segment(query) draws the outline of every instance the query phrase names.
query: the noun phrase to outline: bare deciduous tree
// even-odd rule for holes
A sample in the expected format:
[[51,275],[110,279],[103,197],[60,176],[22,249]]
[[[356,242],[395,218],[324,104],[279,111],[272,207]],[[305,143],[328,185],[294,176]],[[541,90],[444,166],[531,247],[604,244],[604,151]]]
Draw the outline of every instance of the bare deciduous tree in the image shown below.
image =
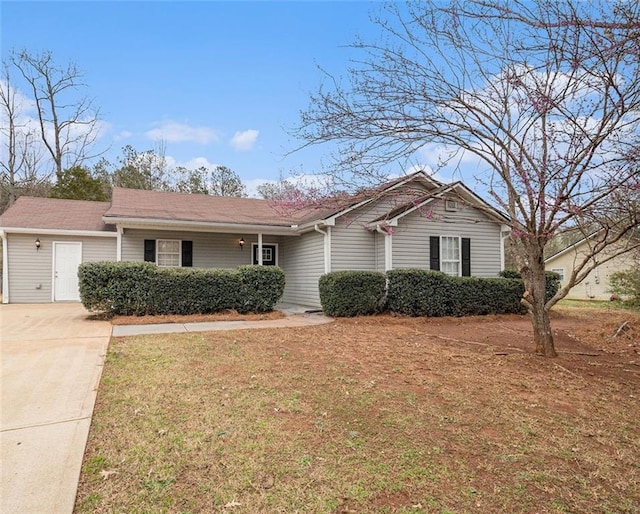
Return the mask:
[[[166,156],[166,144],[160,140],[155,149],[139,152],[129,144],[122,148],[123,156],[119,160],[119,167],[113,172],[111,179],[113,186],[149,190],[171,190],[171,171],[168,166]],[[105,171],[109,165],[103,161],[100,165]]]
[[[444,165],[452,166],[471,155],[484,169],[480,179],[497,205],[509,215],[517,263],[527,289],[522,302],[531,314],[537,354],[556,356],[548,311],[597,265],[595,257],[605,251],[628,252],[639,244],[632,236],[638,225],[638,211],[624,200],[640,188],[638,169],[640,154],[640,3],[619,1],[473,0],[444,3],[432,1],[387,5],[384,15],[376,19],[383,31],[382,43],[357,42],[353,47],[361,59],[352,61],[346,86],[327,73],[329,85],[313,95],[297,132],[306,145],[329,142],[338,143],[339,151],[333,173],[344,185],[380,181],[399,165],[419,159],[419,152],[439,148]],[[544,249],[551,238],[563,230],[597,231],[588,254],[578,263],[555,298],[545,301]]]
[[41,156],[38,145],[34,143],[34,135],[25,119],[24,108],[18,92],[12,85],[9,66],[3,63],[0,79],[0,134],[2,138],[2,146],[0,162],[0,213],[14,202],[20,193],[32,194],[41,191],[41,183],[47,183],[49,176],[38,176],[38,167]]
[[52,158],[56,175],[60,176],[64,169],[81,165],[85,160],[96,156],[89,153],[99,134],[99,111],[89,97],[77,95],[85,87],[83,74],[73,62],[64,67],[56,65],[50,52],[34,53],[23,50],[11,54],[10,61],[20,72],[27,84],[35,104],[39,136],[47,152]]

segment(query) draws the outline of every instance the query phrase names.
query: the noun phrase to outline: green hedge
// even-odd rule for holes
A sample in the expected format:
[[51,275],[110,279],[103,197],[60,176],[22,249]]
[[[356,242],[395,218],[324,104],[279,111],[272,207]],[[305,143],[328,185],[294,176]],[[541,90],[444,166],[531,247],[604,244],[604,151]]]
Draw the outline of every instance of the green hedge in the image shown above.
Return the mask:
[[152,264],[133,262],[93,262],[80,265],[78,272],[82,304],[89,310],[125,315],[211,313],[234,308],[241,313],[270,311],[282,295],[284,288],[284,272],[277,267],[242,266],[236,270],[184,268],[159,268]]
[[387,303],[390,311],[411,316],[428,316],[426,317],[481,315],[493,313],[523,313],[523,308],[519,301],[525,289],[521,280],[497,278],[451,277],[441,272],[416,269],[403,269],[387,271],[388,284]]
[[212,313],[230,309],[237,309],[240,301],[239,275],[233,270],[215,269],[179,268],[155,268],[156,272],[151,282],[151,292],[148,302],[149,314],[180,314],[184,315]]
[[285,282],[285,275],[281,268],[273,266],[244,265],[239,267],[238,271],[240,283],[240,296],[238,305],[236,308],[240,313],[255,312],[266,312],[271,311],[284,292]]
[[[549,301],[557,293],[560,288],[560,276],[558,273],[551,271],[545,271],[545,301]],[[504,270],[500,272],[500,276],[504,278],[511,279],[516,279],[521,280],[521,276],[519,272],[515,270]]]
[[89,311],[107,312],[115,314],[135,314],[140,315],[150,313],[149,301],[151,297],[151,286],[156,273],[156,266],[147,263],[109,262],[90,262],[79,265],[78,271],[80,295],[83,304]]
[[319,284],[320,301],[324,312],[331,316],[344,317],[375,314],[385,309],[385,290],[386,278],[384,273],[361,271],[339,271],[326,274],[320,277]]

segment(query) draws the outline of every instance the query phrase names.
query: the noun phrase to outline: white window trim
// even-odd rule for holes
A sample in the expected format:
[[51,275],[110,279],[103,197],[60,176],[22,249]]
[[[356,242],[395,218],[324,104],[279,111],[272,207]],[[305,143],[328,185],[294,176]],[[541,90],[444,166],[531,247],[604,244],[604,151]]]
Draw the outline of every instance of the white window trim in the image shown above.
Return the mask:
[[[182,240],[178,239],[179,240],[173,239],[156,239],[156,266],[166,268],[182,267]],[[178,242],[178,266],[168,266],[159,264],[159,253],[160,242]]]
[[[262,243],[263,247],[267,246],[271,246],[275,247],[275,266],[279,266],[278,261],[279,252],[278,243]],[[251,248],[250,263],[253,264],[253,260],[254,250],[258,245],[258,243],[251,243]]]
[[563,283],[565,282],[565,269],[563,268],[551,268],[551,271],[559,274],[561,278],[560,277],[560,282]]
[[[439,246],[440,254],[439,256],[440,260],[440,270],[444,272],[443,269],[443,265],[445,262],[450,263],[457,262],[458,266],[458,275],[449,275],[452,276],[462,276],[462,253],[461,236],[449,235],[440,235],[440,242]],[[443,257],[443,252],[444,248],[443,242],[443,238],[448,238],[457,239],[458,243],[458,250],[459,258],[456,260],[445,260]]]

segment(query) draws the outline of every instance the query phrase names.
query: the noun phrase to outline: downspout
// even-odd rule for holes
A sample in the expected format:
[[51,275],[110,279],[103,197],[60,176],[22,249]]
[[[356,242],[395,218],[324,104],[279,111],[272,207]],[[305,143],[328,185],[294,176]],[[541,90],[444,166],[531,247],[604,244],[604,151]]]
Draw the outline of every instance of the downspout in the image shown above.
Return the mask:
[[376,231],[381,234],[385,236],[384,240],[385,246],[385,271],[389,271],[392,270],[392,234],[388,232],[388,231],[384,229],[378,224],[376,227]]
[[117,241],[116,257],[116,261],[119,262],[122,260],[122,236],[124,231],[123,227],[122,227],[118,225],[117,228],[117,236],[116,243]]
[[500,271],[505,271],[505,243],[506,239],[510,236],[510,230],[508,226],[502,225],[500,235]]
[[9,303],[9,287],[8,264],[8,238],[6,233],[4,230],[0,230],[0,237],[2,241],[2,303],[7,304]]
[[330,273],[331,271],[331,227],[329,226],[326,227],[326,231],[321,230],[318,224],[314,224],[314,230],[324,236],[324,264],[325,274]]

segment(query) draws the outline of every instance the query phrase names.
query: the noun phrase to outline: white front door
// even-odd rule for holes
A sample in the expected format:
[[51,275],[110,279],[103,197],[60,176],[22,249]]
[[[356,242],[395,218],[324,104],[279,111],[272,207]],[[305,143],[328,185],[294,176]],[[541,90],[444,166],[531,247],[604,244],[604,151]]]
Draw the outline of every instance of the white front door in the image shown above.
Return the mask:
[[82,243],[78,242],[53,242],[53,301],[78,301],[80,300],[77,270],[82,261]]

